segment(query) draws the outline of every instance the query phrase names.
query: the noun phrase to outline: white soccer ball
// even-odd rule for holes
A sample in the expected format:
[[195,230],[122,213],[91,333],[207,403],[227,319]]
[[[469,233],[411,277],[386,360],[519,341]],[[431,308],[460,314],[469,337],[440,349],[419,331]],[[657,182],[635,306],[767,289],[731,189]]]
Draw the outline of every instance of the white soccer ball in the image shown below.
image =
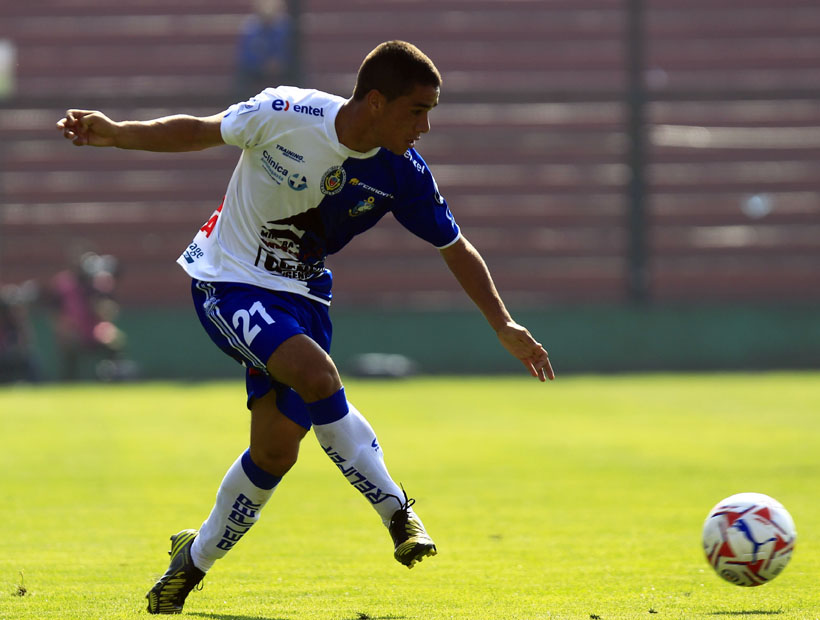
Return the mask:
[[758,586],[774,579],[790,561],[795,545],[797,535],[793,519],[783,505],[769,496],[758,493],[740,493],[722,500],[709,513],[704,523],[702,535],[703,548],[707,559],[718,575],[727,581],[740,586]]

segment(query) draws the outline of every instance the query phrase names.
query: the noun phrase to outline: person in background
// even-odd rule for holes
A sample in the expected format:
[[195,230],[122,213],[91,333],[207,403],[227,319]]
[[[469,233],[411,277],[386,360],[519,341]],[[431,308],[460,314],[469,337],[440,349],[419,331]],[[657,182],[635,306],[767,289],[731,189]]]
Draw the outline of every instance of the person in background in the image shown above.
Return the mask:
[[239,40],[238,47],[235,93],[235,100],[245,100],[266,88],[279,85],[289,77],[291,34],[291,20],[284,0],[256,0],[254,14],[248,17],[243,25]]
[[60,363],[60,377],[64,382],[80,379],[82,359],[95,358],[97,378],[110,379],[113,369],[117,368],[122,357],[126,339],[125,335],[114,323],[119,313],[119,305],[113,296],[116,283],[117,261],[113,256],[88,252],[81,255],[73,266],[57,273],[51,281],[50,300],[53,311],[53,322]]
[[20,285],[10,284],[0,287],[0,383],[24,382],[35,382],[41,380],[41,371],[35,348],[34,330],[31,321],[30,310],[38,295],[38,288],[34,281],[28,281]]

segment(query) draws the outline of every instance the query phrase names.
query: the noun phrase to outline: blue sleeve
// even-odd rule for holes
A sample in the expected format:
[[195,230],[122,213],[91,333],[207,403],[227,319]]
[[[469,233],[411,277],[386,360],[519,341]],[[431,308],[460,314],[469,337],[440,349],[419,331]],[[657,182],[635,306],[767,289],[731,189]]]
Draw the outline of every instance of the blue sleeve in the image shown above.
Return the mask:
[[424,161],[414,149],[405,153],[400,169],[399,178],[403,191],[396,206],[392,210],[395,217],[409,231],[440,249],[450,245],[459,238],[460,230],[445,200],[438,190],[434,177]]

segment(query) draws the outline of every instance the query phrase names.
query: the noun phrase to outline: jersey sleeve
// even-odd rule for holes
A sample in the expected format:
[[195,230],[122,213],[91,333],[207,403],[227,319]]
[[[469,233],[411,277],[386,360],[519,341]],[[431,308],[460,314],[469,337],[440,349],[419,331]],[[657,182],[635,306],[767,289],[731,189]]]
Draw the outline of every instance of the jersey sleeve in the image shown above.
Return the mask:
[[223,117],[221,124],[222,137],[225,143],[245,149],[252,148],[265,142],[272,129],[271,123],[275,120],[271,113],[272,101],[275,97],[269,89],[248,100],[230,106]]
[[402,184],[405,189],[399,202],[393,209],[394,217],[409,231],[440,249],[453,244],[460,236],[460,229],[444,198],[440,193],[434,178],[426,164],[414,149],[405,152],[402,179]]

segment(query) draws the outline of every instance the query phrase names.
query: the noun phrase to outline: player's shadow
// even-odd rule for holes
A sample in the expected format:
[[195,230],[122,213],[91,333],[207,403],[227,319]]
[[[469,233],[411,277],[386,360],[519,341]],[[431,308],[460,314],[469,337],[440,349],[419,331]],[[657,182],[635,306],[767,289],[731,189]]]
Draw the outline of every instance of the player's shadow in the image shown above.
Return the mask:
[[377,616],[373,616],[366,614],[360,612],[357,616],[351,618],[347,618],[343,620],[406,620],[408,616],[397,616],[391,615]]
[[378,616],[372,616],[364,613],[360,613],[356,616],[345,620],[405,620],[409,617],[405,616],[396,616],[392,615]]
[[213,620],[289,620],[291,619],[278,617],[276,618],[271,617],[254,615],[254,616],[219,613],[195,612],[186,612],[187,615],[194,616],[199,616],[205,618],[209,618]]
[[[188,612],[187,615],[198,616],[205,618],[209,618],[213,620],[290,620],[286,618],[275,618],[260,616],[255,616],[239,615],[219,613],[195,612]],[[407,616],[397,616],[393,615],[377,616],[373,616],[364,613],[360,613],[356,616],[345,620],[407,620]]]
[[776,610],[757,610],[735,611],[720,611],[712,612],[708,615],[717,616],[770,616],[779,615],[784,613],[782,609]]

